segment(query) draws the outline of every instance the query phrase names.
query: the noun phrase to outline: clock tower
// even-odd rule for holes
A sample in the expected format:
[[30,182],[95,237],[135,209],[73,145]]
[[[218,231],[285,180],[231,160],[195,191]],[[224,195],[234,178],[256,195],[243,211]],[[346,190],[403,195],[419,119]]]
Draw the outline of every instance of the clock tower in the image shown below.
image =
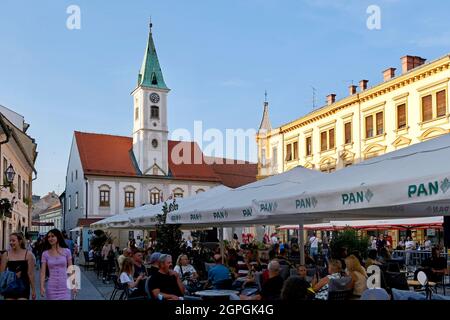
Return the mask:
[[150,22],[150,27],[149,36],[143,61],[139,72],[137,86],[132,93],[134,105],[133,114],[133,152],[138,166],[142,174],[147,175],[168,175],[168,136],[167,113],[167,95],[170,90],[165,84],[159,63],[152,35],[152,25]]

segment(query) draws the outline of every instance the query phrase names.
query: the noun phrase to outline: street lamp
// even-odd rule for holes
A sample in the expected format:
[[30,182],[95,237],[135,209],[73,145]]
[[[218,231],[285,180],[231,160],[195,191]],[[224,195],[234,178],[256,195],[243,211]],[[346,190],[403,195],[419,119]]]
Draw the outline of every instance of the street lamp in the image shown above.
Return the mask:
[[8,168],[4,171],[5,177],[6,178],[4,182],[5,184],[0,187],[8,187],[13,183],[15,175],[16,174],[12,165],[11,163]]

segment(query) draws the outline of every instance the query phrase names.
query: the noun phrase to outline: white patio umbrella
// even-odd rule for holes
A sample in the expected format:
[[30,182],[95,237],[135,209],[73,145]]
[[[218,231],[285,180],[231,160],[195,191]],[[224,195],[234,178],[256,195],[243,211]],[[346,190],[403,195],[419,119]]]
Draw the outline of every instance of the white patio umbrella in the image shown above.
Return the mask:
[[332,173],[308,180],[308,184],[301,184],[296,188],[292,188],[285,184],[279,184],[276,193],[260,196],[252,205],[256,215],[278,219],[285,218],[289,216],[325,218],[332,220],[351,220],[439,216],[450,215],[450,135],[449,134],[374,158],[337,171]]
[[[197,226],[201,225],[218,226],[237,226],[261,224],[267,224],[272,222],[267,217],[255,215],[252,208],[252,201],[259,196],[273,195],[281,185],[292,188],[297,188],[311,179],[324,175],[321,172],[298,166],[286,172],[257,181],[225,192],[209,198],[194,205],[190,205],[184,206],[175,212],[169,213],[166,222],[170,224],[181,224],[185,226]],[[285,222],[288,220],[280,220],[279,222]]]
[[[157,224],[157,216],[163,212],[163,208],[166,202],[169,205],[174,203],[172,199],[155,205],[149,204],[130,210],[125,214],[121,214],[115,215],[91,224],[92,227],[106,229],[139,229],[152,227]],[[204,200],[222,193],[230,189],[225,186],[218,186],[206,191],[186,198],[176,198],[175,202],[176,205],[171,207],[173,211],[186,206],[195,206]]]

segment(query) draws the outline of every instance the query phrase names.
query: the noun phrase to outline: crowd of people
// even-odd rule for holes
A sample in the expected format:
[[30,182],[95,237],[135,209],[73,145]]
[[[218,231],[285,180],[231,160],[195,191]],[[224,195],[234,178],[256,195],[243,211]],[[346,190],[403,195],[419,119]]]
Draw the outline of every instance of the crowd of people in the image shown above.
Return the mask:
[[[358,299],[367,288],[368,275],[366,269],[372,265],[377,265],[385,269],[391,262],[392,240],[383,236],[371,239],[366,252],[350,251],[343,247],[331,252],[328,238],[311,235],[305,247],[305,264],[300,265],[300,250],[296,239],[292,239],[289,243],[283,242],[275,235],[265,237],[264,251],[254,242],[249,242],[247,237],[245,243],[240,243],[236,235],[227,244],[222,255],[218,245],[213,248],[206,249],[193,240],[185,241],[180,249],[181,255],[174,257],[163,252],[157,252],[150,241],[143,247],[131,238],[126,249],[120,250],[114,246],[112,240],[108,239],[101,248],[90,248],[88,259],[98,259],[104,282],[109,282],[113,276],[116,283],[122,286],[129,299],[137,298],[163,300],[197,300],[195,293],[205,289],[229,289],[239,293],[229,295],[232,300],[279,300],[294,301],[315,299],[320,300],[332,299],[330,293],[340,289],[349,292],[349,297]],[[67,276],[66,270],[74,263],[73,258],[77,253],[76,245],[63,233],[54,228],[32,245],[19,233],[15,233],[10,236],[10,249],[2,255],[0,271],[10,270],[23,284],[24,290],[3,294],[5,299],[36,299],[34,270],[40,268],[40,295],[49,300],[66,300],[72,298],[66,284]],[[440,256],[439,248],[433,248],[431,257],[423,262],[419,269],[425,272],[432,282],[447,271],[447,260]],[[76,294],[75,288],[72,294]]]

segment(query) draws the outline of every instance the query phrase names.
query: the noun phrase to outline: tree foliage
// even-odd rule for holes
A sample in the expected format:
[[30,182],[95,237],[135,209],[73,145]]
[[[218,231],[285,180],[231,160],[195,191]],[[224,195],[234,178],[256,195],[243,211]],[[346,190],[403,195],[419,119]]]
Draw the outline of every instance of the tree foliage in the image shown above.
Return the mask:
[[342,248],[346,248],[349,255],[353,253],[351,252],[358,251],[364,259],[366,257],[368,246],[368,238],[363,236],[359,234],[357,230],[352,228],[347,228],[341,231],[339,231],[333,235],[333,238],[330,243],[331,251],[333,256],[337,256]]
[[167,214],[172,211],[177,210],[178,206],[175,199],[174,199],[172,203],[165,202],[163,206],[162,213],[157,216],[156,233],[157,242],[156,245],[156,250],[160,252],[165,253],[172,255],[172,259],[176,259],[181,252],[182,238],[182,232],[179,224],[167,224],[166,221]]

